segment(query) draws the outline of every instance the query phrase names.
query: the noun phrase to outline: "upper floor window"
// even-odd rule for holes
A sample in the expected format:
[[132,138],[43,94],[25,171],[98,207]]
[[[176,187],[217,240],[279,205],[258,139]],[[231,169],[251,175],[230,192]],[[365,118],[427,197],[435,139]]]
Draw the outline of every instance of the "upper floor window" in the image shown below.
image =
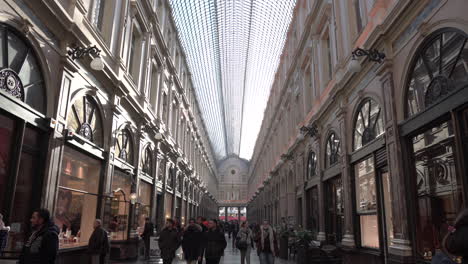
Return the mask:
[[91,23],[96,27],[101,34],[106,43],[109,45],[111,51],[114,52],[118,41],[117,37],[116,37],[119,31],[120,21],[122,9],[122,0],[114,0],[110,1],[106,0],[93,0],[89,14]]
[[119,133],[117,137],[116,146],[115,152],[117,157],[121,159],[130,164],[133,164],[133,146],[131,138],[131,134],[129,130],[127,129],[122,129]]
[[92,97],[88,95],[86,95],[77,99],[76,99],[68,113],[67,120],[67,127],[69,131],[72,131],[80,135],[91,142],[92,142],[99,146],[103,147],[103,132],[101,116],[96,103]]
[[127,63],[129,72],[132,77],[134,82],[137,87],[141,87],[140,86],[141,64],[144,59],[145,52],[144,51],[145,41],[143,36],[143,32],[138,23],[134,23],[132,28],[131,37],[129,45],[129,54]]
[[316,175],[317,160],[315,152],[311,151],[308,156],[307,167],[307,179],[309,179],[314,176]]
[[25,39],[13,29],[5,24],[0,23],[0,90],[1,90],[24,102],[41,113],[45,113],[46,109],[46,102],[43,76],[34,51],[30,46],[26,39]]
[[361,105],[359,109],[355,120],[353,134],[354,132],[354,138],[353,149],[357,150],[359,149],[373,140],[384,133],[383,122],[381,112],[381,108],[374,100],[370,99],[366,99]]
[[334,133],[336,132],[332,132],[329,136],[326,143],[326,166],[327,168],[337,163],[339,159],[340,149],[341,149],[339,137]]
[[468,52],[467,35],[459,31],[451,30],[443,30],[432,35],[422,46],[413,62],[407,89],[407,104],[406,115],[409,117],[421,112],[441,99],[447,96],[451,92],[468,85]]

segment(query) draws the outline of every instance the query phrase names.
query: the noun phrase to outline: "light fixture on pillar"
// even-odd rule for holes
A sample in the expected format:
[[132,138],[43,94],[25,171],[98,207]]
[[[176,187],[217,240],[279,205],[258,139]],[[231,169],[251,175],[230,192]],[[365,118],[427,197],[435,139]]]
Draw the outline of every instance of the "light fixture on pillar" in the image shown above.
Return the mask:
[[352,59],[349,65],[349,70],[352,72],[356,73],[360,71],[361,70],[361,66],[357,58],[358,57],[366,56],[371,61],[380,63],[384,60],[386,55],[382,52],[381,52],[376,49],[371,49],[367,50],[360,48],[356,48],[352,53]]
[[315,137],[318,133],[318,128],[316,124],[314,123],[308,126],[302,126],[300,129],[301,134],[306,135],[310,135],[310,137]]
[[137,200],[137,194],[135,193],[131,193],[129,199],[130,197],[130,200],[131,204],[135,204]]
[[100,50],[94,45],[95,46],[85,47],[87,48],[81,47],[76,47],[72,48],[68,51],[68,55],[74,60],[79,59],[87,55],[91,55],[95,58],[90,62],[90,67],[94,70],[98,71],[102,71],[103,70],[105,66],[103,61],[100,55],[101,50]]
[[162,134],[158,132],[158,133],[155,134],[155,138],[157,141],[161,141],[163,137],[163,135]]

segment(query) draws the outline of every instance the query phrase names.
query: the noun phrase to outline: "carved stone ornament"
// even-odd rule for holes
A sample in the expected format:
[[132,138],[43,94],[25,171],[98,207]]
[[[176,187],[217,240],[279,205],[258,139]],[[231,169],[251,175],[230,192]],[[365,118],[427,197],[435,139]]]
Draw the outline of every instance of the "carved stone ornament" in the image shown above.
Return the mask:
[[1,70],[0,71],[0,89],[3,90],[22,101],[24,101],[24,90],[23,85],[19,77],[13,70],[6,68]]

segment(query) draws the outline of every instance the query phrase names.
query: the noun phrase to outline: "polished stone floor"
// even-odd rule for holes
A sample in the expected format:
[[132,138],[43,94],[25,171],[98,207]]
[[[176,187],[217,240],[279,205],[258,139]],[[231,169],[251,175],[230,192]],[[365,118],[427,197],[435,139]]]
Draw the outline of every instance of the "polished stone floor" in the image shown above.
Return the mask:
[[[225,253],[221,260],[220,264],[240,264],[240,252],[237,248],[233,248],[233,244],[231,240],[226,235],[226,239],[228,240],[228,245],[225,251]],[[113,264],[130,264],[128,263],[137,264],[149,263],[151,264],[162,263],[161,259],[152,258],[149,261],[141,260],[130,262],[110,262]],[[182,259],[182,251],[180,248],[177,253],[177,257],[173,262],[173,264],[183,264],[187,263]],[[251,264],[259,264],[259,258],[256,252],[257,251],[252,249],[250,259],[251,257]],[[276,257],[275,264],[292,264],[296,262],[290,260],[288,261],[277,258]]]

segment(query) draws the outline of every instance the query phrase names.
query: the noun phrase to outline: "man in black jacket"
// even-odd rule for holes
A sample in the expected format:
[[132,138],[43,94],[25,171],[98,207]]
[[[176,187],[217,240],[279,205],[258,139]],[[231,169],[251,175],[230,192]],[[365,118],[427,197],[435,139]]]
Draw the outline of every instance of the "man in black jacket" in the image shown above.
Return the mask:
[[143,233],[141,235],[142,238],[144,243],[145,251],[145,260],[147,260],[149,259],[150,247],[150,239],[154,234],[154,225],[151,221],[150,223],[150,218],[147,217],[145,220],[145,224]]
[[50,219],[50,212],[46,209],[39,209],[34,211],[30,220],[33,232],[23,247],[19,263],[22,264],[53,264],[55,261],[58,249],[58,237],[59,229]]
[[171,264],[173,259],[174,259],[176,250],[180,247],[180,238],[178,233],[175,227],[175,222],[171,219],[167,219],[165,228],[160,232],[159,237],[159,245],[161,252],[161,257],[163,260],[163,264]]
[[94,230],[89,240],[88,247],[88,253],[90,256],[92,264],[98,264],[96,263],[102,264],[106,263],[106,256],[110,250],[110,243],[108,237],[108,233],[102,227],[102,223],[100,219],[96,219],[94,223]]
[[204,249],[206,261],[206,264],[219,264],[220,260],[224,253],[227,243],[225,236],[219,229],[216,220],[210,220],[208,223],[208,231],[204,233]]
[[196,264],[198,260],[201,260],[202,242],[202,235],[203,237],[202,227],[196,223],[194,218],[189,220],[189,225],[185,229],[183,235],[182,244],[182,248],[184,253],[184,257],[188,264]]

